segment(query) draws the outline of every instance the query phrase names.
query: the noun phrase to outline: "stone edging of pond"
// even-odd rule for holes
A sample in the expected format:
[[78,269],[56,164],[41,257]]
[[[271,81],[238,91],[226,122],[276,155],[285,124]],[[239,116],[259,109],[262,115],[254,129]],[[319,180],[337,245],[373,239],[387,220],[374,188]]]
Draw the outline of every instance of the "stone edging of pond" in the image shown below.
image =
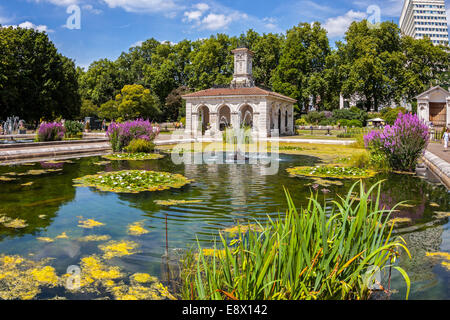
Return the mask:
[[425,151],[424,155],[423,155],[422,159],[429,169],[436,175],[440,178],[443,183],[447,188],[448,189],[450,189],[450,164],[444,160],[439,157],[428,151]]

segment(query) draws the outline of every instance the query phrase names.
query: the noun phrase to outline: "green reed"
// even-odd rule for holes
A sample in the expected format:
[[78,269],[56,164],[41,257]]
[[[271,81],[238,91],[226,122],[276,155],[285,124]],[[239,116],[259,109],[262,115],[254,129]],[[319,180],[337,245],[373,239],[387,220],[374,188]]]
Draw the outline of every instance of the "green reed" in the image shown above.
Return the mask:
[[[398,270],[404,278],[407,285],[407,299],[410,291],[410,279],[404,270],[393,264],[403,248],[410,257],[409,252],[402,237],[392,237],[393,224],[387,224],[391,212],[380,207],[379,201],[381,181],[366,191],[362,182],[357,182],[350,190],[345,198],[323,205],[319,203],[317,195],[312,195],[306,208],[297,210],[289,193],[285,190],[288,206],[287,214],[276,219],[268,218],[268,222],[264,225],[259,224],[259,228],[249,228],[230,241],[221,235],[207,255],[198,243],[198,251],[191,251],[183,260],[181,298],[186,299],[235,299],[244,300],[295,299],[367,299],[370,295],[369,280],[377,268],[381,272],[394,269]],[[352,194],[358,183],[360,184],[359,199],[355,199]]]

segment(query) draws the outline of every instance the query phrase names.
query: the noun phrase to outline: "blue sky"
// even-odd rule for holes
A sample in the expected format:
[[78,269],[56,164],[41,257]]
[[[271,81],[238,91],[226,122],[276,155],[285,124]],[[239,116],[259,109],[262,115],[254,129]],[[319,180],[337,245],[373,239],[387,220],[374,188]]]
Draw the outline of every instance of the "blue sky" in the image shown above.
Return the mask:
[[[33,0],[0,0],[0,25],[17,25],[47,32],[60,52],[76,61],[77,65],[87,67],[91,62],[103,58],[116,59],[122,51],[128,51],[128,48],[152,37],[160,41],[170,41],[175,43],[186,38],[193,40],[221,32],[236,36],[251,28],[261,33],[282,32],[301,22],[320,21],[328,31],[332,44],[343,36],[346,29],[351,22],[372,16],[369,7],[374,5],[379,7],[382,21],[388,20],[398,22],[404,0],[356,0],[352,1],[312,0],[281,0],[275,1],[249,0],[243,1],[221,0],[210,1],[205,0]],[[67,29],[67,20],[73,12],[67,13],[67,8],[72,5],[77,5],[81,12],[80,29]],[[447,0],[447,9],[450,6]]]

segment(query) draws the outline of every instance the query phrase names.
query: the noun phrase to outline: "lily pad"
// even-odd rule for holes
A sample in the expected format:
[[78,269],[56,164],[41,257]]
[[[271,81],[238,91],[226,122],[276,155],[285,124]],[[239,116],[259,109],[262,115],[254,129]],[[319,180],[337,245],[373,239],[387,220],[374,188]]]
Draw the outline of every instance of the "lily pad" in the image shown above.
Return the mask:
[[159,205],[164,206],[168,206],[184,204],[200,203],[204,201],[201,200],[155,200],[154,202]]
[[313,177],[318,177],[327,178],[325,177],[340,179],[356,179],[369,178],[375,176],[377,172],[369,170],[354,167],[320,166],[314,167],[298,167],[290,168],[286,169],[288,173],[292,176],[296,176],[304,177],[302,176]]
[[107,173],[105,172],[94,175],[90,175],[75,179],[75,186],[86,187],[95,187],[102,191],[120,193],[137,193],[147,191],[160,191],[172,188],[181,188],[192,181],[179,174],[173,174],[165,172],[146,171],[134,170],[126,170],[124,171],[111,172]]
[[106,155],[102,157],[109,160],[125,160],[136,161],[149,160],[153,160],[160,159],[164,157],[165,156],[160,154],[144,153],[115,153],[117,154]]

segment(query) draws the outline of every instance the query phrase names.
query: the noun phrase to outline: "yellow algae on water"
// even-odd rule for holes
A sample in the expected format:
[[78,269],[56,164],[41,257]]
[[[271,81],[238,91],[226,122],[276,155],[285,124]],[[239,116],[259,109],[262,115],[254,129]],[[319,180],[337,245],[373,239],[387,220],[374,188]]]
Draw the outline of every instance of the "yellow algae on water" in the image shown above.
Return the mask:
[[146,221],[142,221],[140,222],[136,222],[128,226],[128,234],[132,235],[137,236],[149,233],[151,231],[149,231],[143,227],[143,225],[145,222]]
[[28,225],[25,220],[17,218],[12,220],[8,220],[8,221],[3,223],[4,226],[8,228],[20,229],[23,228],[27,227]]
[[155,282],[157,281],[157,277],[153,277],[149,274],[145,273],[134,273],[130,278],[131,280],[136,282],[139,283],[144,283]]
[[449,271],[450,271],[450,262],[446,261],[444,261],[440,264]]
[[39,241],[44,242],[50,243],[55,241],[51,238],[47,237],[39,237],[35,238]]
[[401,224],[410,223],[412,221],[411,218],[403,217],[396,217],[398,218],[394,218],[388,221],[389,226],[390,225],[395,224]]
[[262,232],[262,229],[257,225],[251,224],[249,225],[239,225],[231,227],[224,229],[224,232],[226,232],[230,234],[232,236],[238,235],[240,233],[245,233],[249,231],[250,230],[258,232]]
[[89,235],[87,236],[81,237],[77,239],[77,240],[81,242],[106,241],[110,239],[111,237],[108,235]]
[[46,261],[45,260],[37,262],[25,259],[19,256],[10,256],[0,255],[0,299],[10,300],[14,299],[27,300],[35,298],[41,291],[41,287],[54,287],[58,285],[59,279],[55,272],[54,268],[50,266],[45,266]]
[[64,232],[59,235],[57,237],[56,235],[56,239],[68,239],[68,237],[66,233],[67,232]]
[[450,212],[444,212],[436,211],[438,212],[434,212],[435,216],[439,219],[443,219],[449,217],[450,217]]
[[38,282],[43,284],[47,284],[55,286],[58,282],[58,278],[53,267],[47,266],[46,266],[42,268],[36,268],[31,270],[31,273]]
[[[99,222],[92,219],[88,219],[84,220],[80,220],[79,223],[78,227],[89,229],[91,229],[95,227],[102,226],[105,224],[100,222]],[[82,217],[79,218],[82,219]]]
[[99,249],[103,251],[104,253],[103,258],[107,260],[111,259],[115,257],[119,257],[136,254],[137,252],[136,250],[139,245],[136,243],[132,241],[114,241],[114,240],[102,245],[99,245]]
[[204,201],[202,200],[155,200],[154,202],[159,205],[166,206],[170,206],[184,204],[200,203]]
[[221,258],[225,257],[225,250],[222,249],[222,250],[207,248],[206,248],[202,250],[202,254],[205,256],[214,256],[214,254],[217,258]]
[[34,182],[27,182],[29,183],[24,183],[20,185],[22,186],[30,186],[34,184]]
[[434,202],[431,202],[430,205],[432,207],[440,207],[440,205]]
[[429,257],[433,257],[443,259],[450,261],[450,253],[446,252],[426,252],[426,256]]
[[41,219],[43,219],[47,217],[45,214],[44,214],[37,216]]
[[[110,287],[115,284],[114,280],[122,278],[124,276],[121,272],[120,267],[116,266],[109,266],[103,263],[101,259],[97,255],[93,255],[82,258],[80,264],[81,270],[80,287],[87,291],[92,292],[97,292],[99,286]],[[63,276],[67,278],[72,275],[67,274]]]

